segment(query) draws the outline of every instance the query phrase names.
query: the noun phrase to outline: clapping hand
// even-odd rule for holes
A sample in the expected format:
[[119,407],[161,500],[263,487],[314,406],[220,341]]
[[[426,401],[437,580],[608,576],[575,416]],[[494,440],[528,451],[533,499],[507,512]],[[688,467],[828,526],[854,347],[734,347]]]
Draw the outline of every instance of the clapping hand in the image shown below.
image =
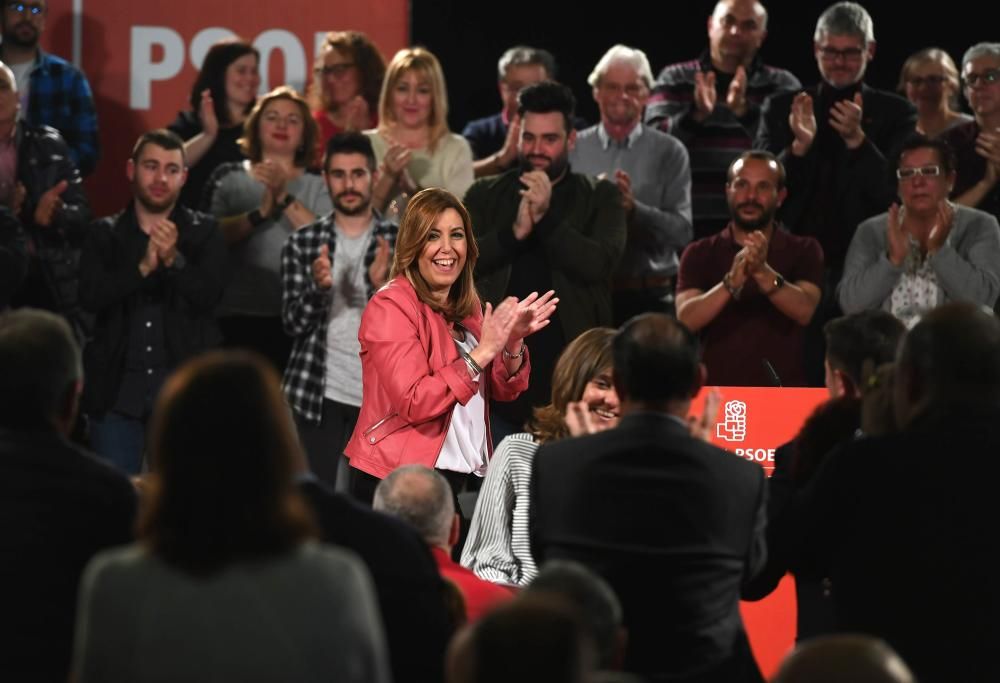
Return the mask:
[[332,261],[329,255],[329,247],[326,243],[320,246],[319,256],[312,262],[312,273],[314,281],[317,287],[321,289],[331,289],[333,284],[332,273]]
[[390,263],[390,249],[388,241],[383,236],[377,236],[376,240],[375,257],[368,271],[369,279],[375,289],[379,288],[387,282]]
[[797,156],[803,156],[807,153],[815,138],[817,131],[817,125],[811,96],[803,92],[796,95],[792,103],[789,116],[789,125],[794,138],[792,145],[792,153]]
[[736,71],[728,89],[726,97],[726,105],[733,113],[738,118],[744,116],[747,110],[746,94],[747,78],[746,69],[741,64]]
[[893,203],[890,207],[888,212],[887,227],[887,236],[888,258],[896,267],[900,267],[903,263],[909,251],[909,239],[902,226],[903,222],[901,212],[901,208],[898,203]]
[[694,97],[695,110],[692,117],[697,121],[701,122],[708,118],[714,110],[717,100],[717,96],[715,84],[716,79],[714,71],[703,72],[699,70],[695,72],[694,77],[695,82]]

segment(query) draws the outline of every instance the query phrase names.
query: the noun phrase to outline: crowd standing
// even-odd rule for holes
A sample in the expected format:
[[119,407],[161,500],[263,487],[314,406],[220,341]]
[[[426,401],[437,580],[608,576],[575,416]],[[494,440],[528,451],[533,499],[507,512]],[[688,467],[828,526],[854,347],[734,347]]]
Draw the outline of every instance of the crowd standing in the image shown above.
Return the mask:
[[[787,571],[796,575],[800,642],[775,679],[922,681],[996,681],[999,596],[992,580],[992,427],[1000,416],[1000,122],[1000,42],[971,45],[958,62],[938,47],[919,49],[902,64],[896,93],[865,83],[877,47],[873,19],[861,4],[837,1],[818,16],[812,43],[821,82],[805,88],[794,74],[762,60],[769,11],[756,0],[718,0],[707,20],[707,45],[701,56],[654,71],[642,49],[616,43],[599,59],[587,81],[601,118],[584,123],[550,52],[514,45],[498,59],[500,111],[450,132],[446,66],[426,47],[410,46],[387,59],[364,33],[340,30],[323,36],[307,93],[284,86],[260,93],[260,53],[238,37],[211,46],[177,120],[141,135],[124,165],[131,198],[114,216],[93,217],[81,182],[100,159],[98,119],[85,74],[39,48],[48,2],[4,2],[0,51],[0,525],[0,677],[5,680],[478,681],[763,681],[737,607],[770,594]],[[703,386],[826,386],[830,397],[777,452],[775,476],[710,444],[716,395],[710,392],[700,421],[687,416]]]

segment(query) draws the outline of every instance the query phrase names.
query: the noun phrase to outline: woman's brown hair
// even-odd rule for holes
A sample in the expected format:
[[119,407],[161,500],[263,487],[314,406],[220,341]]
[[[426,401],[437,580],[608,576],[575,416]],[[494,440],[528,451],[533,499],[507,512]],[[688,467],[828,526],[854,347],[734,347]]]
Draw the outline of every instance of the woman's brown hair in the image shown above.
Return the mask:
[[157,402],[150,433],[152,472],[144,488],[145,501],[138,522],[138,537],[153,553],[171,565],[194,574],[208,574],[239,561],[276,556],[291,551],[305,539],[316,536],[314,522],[294,486],[293,477],[297,462],[304,462],[288,409],[284,401],[276,371],[261,357],[248,351],[207,352],[185,364],[168,379]]
[[[414,288],[420,299],[451,322],[458,322],[469,316],[481,304],[474,284],[473,273],[478,256],[478,248],[472,229],[471,218],[464,204],[453,193],[441,188],[428,188],[419,192],[409,200],[399,228],[390,278],[403,274]],[[460,216],[463,223],[467,245],[466,259],[461,273],[451,287],[446,305],[442,306],[433,300],[430,288],[419,271],[418,259],[441,214],[448,209],[454,209]]]
[[612,342],[616,330],[605,327],[597,327],[585,331],[570,343],[559,356],[553,372],[551,402],[544,406],[536,408],[526,428],[540,443],[564,438],[569,435],[564,418],[569,403],[581,400],[587,384],[601,373],[613,367]]
[[285,99],[296,104],[303,120],[302,139],[295,152],[294,163],[299,168],[312,168],[315,164],[318,134],[318,125],[312,117],[307,102],[290,86],[280,86],[258,99],[244,123],[244,134],[238,141],[241,150],[252,163],[261,162],[263,151],[260,138],[260,121],[267,106],[274,101]]

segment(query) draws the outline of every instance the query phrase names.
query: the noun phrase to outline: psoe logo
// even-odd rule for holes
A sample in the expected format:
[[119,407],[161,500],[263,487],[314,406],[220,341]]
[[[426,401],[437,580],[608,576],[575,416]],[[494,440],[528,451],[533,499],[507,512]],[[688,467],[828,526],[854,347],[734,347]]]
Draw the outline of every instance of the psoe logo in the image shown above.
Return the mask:
[[725,420],[716,424],[716,437],[729,442],[740,442],[744,441],[746,434],[747,407],[745,402],[737,400],[727,401],[724,408],[725,414]]

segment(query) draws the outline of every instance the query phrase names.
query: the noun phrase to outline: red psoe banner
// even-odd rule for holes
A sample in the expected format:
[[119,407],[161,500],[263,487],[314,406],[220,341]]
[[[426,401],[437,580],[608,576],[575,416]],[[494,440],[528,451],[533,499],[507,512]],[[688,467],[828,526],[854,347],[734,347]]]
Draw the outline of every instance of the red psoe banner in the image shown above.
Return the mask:
[[[817,406],[830,398],[826,389],[802,388],[771,388],[717,387],[722,397],[713,430],[713,443],[737,456],[759,463],[769,477],[774,469],[774,453],[776,448],[792,440]],[[796,629],[796,604],[794,580],[790,575],[783,579],[776,590],[763,600],[756,602],[741,602],[740,609],[754,655],[765,678],[771,680],[781,661],[794,645]],[[703,388],[692,404],[691,414],[701,417],[708,388]]]
[[[717,446],[761,465],[769,477],[774,468],[774,452],[776,448],[793,439],[807,418],[817,406],[829,398],[827,389],[803,388],[717,387],[722,396],[713,432],[712,442]],[[692,404],[691,415],[701,416],[706,395],[710,389],[704,387]]]
[[218,40],[237,35],[253,43],[261,53],[261,93],[286,83],[301,91],[311,79],[314,58],[327,30],[361,30],[374,40],[388,61],[397,50],[408,44],[409,17],[408,0],[368,0],[362,3],[336,3],[295,0],[268,2],[174,0],[168,3],[140,2],[133,0],[51,0],[41,47],[72,62],[77,53],[94,93],[98,112],[102,155],[97,171],[85,183],[97,216],[118,210],[129,197],[123,170],[132,146],[142,132],[169,124],[179,111],[187,109],[190,90],[207,49]]

